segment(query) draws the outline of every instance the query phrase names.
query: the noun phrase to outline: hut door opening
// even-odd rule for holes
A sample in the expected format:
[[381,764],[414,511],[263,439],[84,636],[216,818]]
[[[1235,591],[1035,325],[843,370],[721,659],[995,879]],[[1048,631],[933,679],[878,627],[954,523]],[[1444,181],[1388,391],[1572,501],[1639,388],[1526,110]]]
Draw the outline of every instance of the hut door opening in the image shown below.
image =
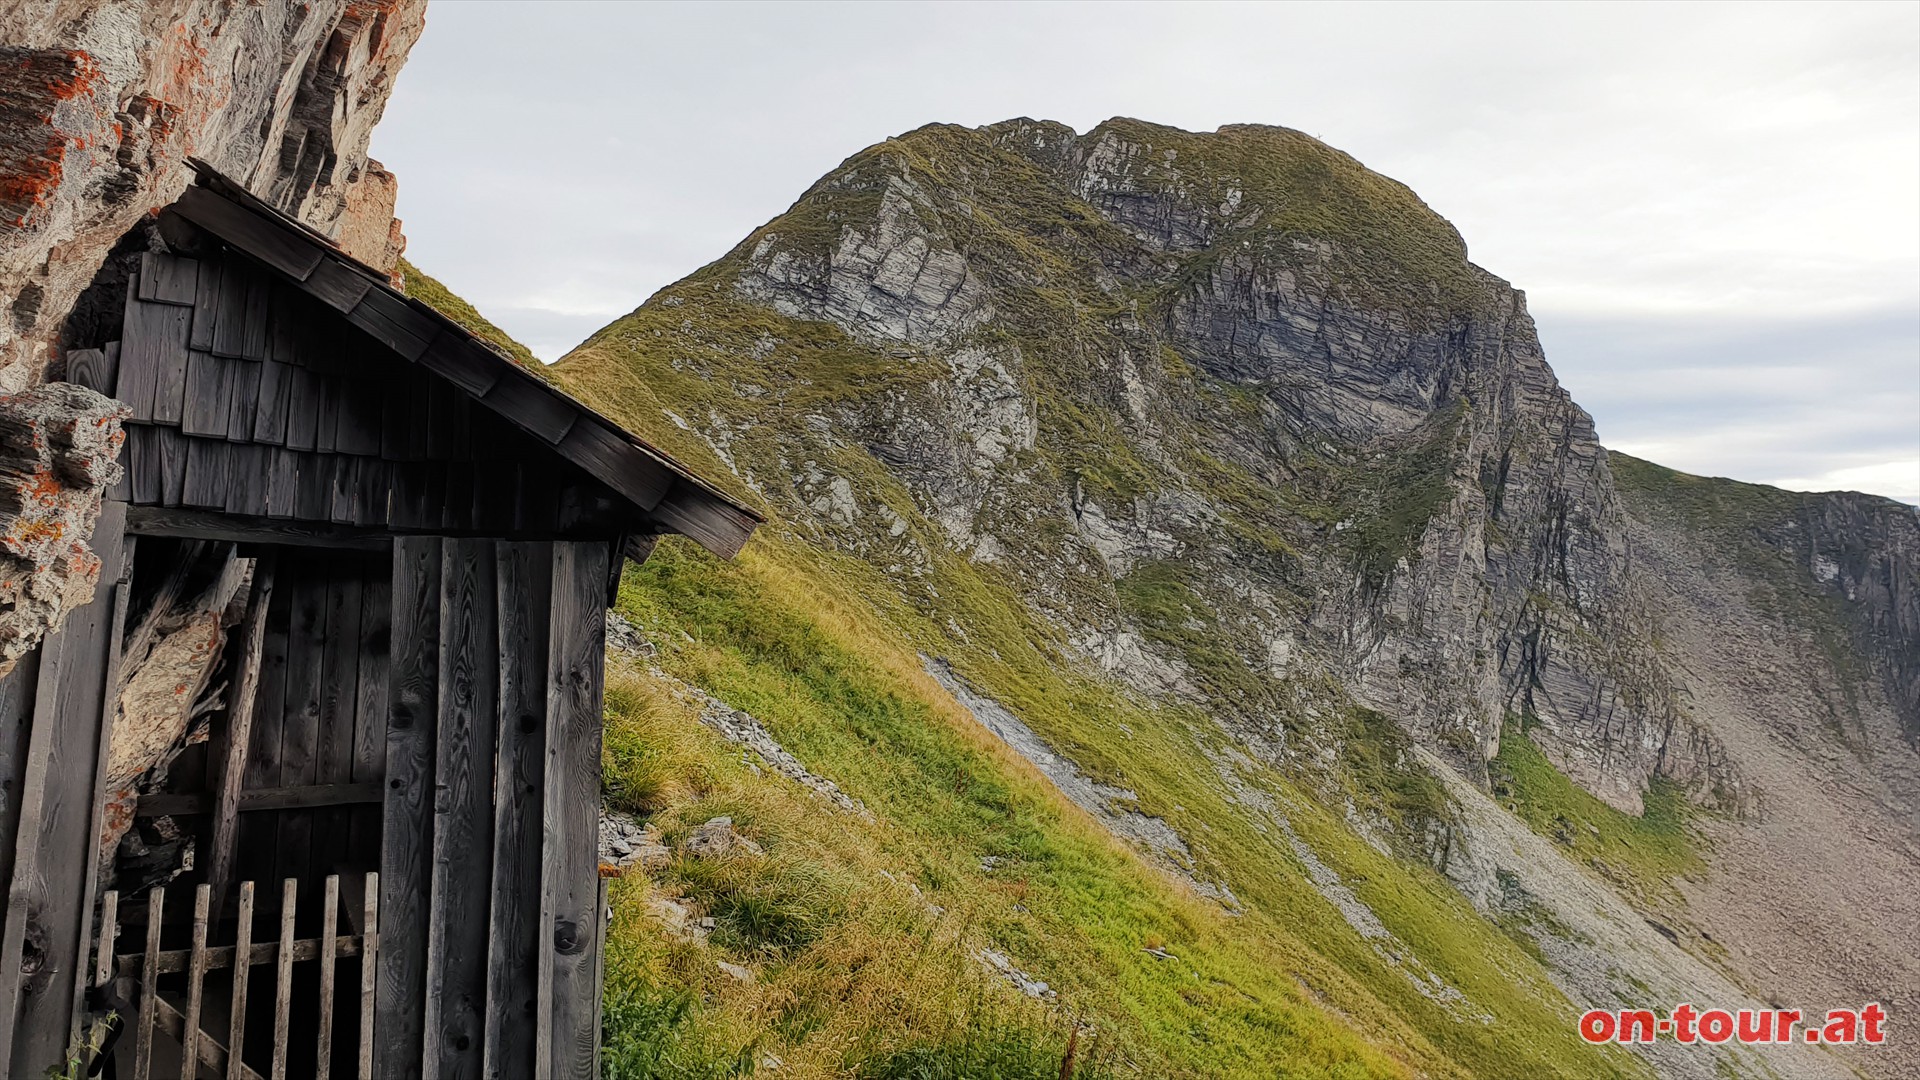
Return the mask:
[[[206,542],[145,538],[137,550],[131,582],[134,597],[163,596],[184,558],[237,559],[224,571],[244,580],[228,610],[223,659],[204,694],[213,708],[203,737],[188,736],[157,789],[140,795],[114,867],[114,911],[100,910],[102,944],[88,970],[103,981],[98,1003],[130,1015],[114,1054],[120,1076],[172,1075],[196,1054],[204,1076],[363,1076],[362,1013],[371,1018],[373,968],[362,965],[377,903],[388,710],[391,557],[387,552],[256,545],[208,550]],[[227,1049],[240,1044],[238,1072],[228,1068]],[[131,696],[122,723],[138,722]],[[331,961],[321,962],[328,940],[336,944]]]

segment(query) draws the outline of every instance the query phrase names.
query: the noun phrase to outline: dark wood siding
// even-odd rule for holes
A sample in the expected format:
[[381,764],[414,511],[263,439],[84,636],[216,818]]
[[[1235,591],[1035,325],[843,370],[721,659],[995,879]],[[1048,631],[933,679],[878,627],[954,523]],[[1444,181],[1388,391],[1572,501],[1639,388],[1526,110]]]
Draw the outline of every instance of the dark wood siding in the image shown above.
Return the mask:
[[[191,508],[253,518],[290,519],[417,532],[531,537],[608,535],[644,529],[623,497],[428,368],[409,362],[305,293],[237,254],[203,259],[148,253],[128,293],[118,363],[84,364],[74,374],[130,404],[126,477],[114,495],[134,505]],[[657,502],[672,476],[656,472],[642,479]],[[521,387],[516,391],[555,409],[559,400]]]
[[587,1077],[593,1075],[598,994],[596,959],[602,932],[595,855],[599,798],[604,593],[609,551],[605,543],[400,538],[394,546],[392,706],[388,730],[382,882],[383,937],[378,1050],[383,1076]]

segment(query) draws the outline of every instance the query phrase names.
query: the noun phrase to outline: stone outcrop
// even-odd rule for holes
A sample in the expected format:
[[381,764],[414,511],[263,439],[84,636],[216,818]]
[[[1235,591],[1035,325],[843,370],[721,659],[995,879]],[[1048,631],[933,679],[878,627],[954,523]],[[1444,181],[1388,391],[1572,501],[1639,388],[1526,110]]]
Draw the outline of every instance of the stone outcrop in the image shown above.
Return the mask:
[[63,322],[115,243],[155,210],[173,201],[191,178],[183,162],[196,155],[378,267],[392,269],[401,243],[393,219],[393,178],[365,156],[368,139],[392,88],[394,76],[424,26],[424,0],[268,0],[260,4],[232,0],[52,0],[0,7],[0,302],[0,389],[18,389],[40,379],[60,348]]
[[[396,181],[365,153],[399,68],[424,25],[424,0],[49,0],[0,5],[0,389],[18,408],[55,400],[19,392],[64,375],[68,349],[104,345],[103,327],[116,325],[130,252],[164,241],[141,235],[159,210],[174,201],[192,178],[187,158],[203,159],[377,268],[393,271],[405,242],[393,213]],[[0,661],[11,662],[88,595],[99,564],[84,545],[104,485],[75,469],[111,470],[117,444],[54,450],[52,465],[26,434],[0,449],[0,467],[14,496],[0,577]],[[100,419],[102,405],[78,403],[67,390],[55,406]],[[59,473],[46,491],[23,488],[49,466]]]
[[90,601],[98,581],[102,563],[88,546],[105,491],[121,477],[116,459],[125,437],[120,425],[129,413],[120,403],[78,385],[56,382],[0,398],[0,669],[8,670],[49,631],[60,627],[68,610]]
[[[797,476],[791,511],[822,539],[913,577],[933,563],[930,541],[1006,570],[1088,658],[1145,692],[1207,704],[1244,744],[1290,765],[1317,762],[1345,736],[1327,717],[1358,704],[1389,716],[1422,743],[1480,777],[1510,717],[1527,716],[1540,746],[1571,776],[1610,804],[1634,812],[1651,777],[1666,775],[1721,803],[1737,803],[1740,783],[1714,744],[1676,705],[1671,675],[1654,649],[1649,600],[1638,587],[1607,460],[1588,417],[1556,383],[1519,291],[1468,261],[1464,241],[1409,191],[1296,131],[1238,126],[1205,136],[1118,119],[1087,133],[1023,119],[976,130],[931,126],[859,153],[729,255],[648,306],[703,305],[711,288],[797,325],[830,325],[871,356],[869,384],[810,388],[828,403],[786,425],[761,415],[730,426],[716,409],[693,426],[751,482],[754,469],[738,460],[754,427],[783,445],[759,456],[768,477]],[[695,368],[739,387],[763,413],[785,395],[757,384],[755,364],[780,361],[778,338],[765,330],[736,368]],[[911,514],[845,456],[857,449],[912,496]],[[690,310],[650,335],[703,333]],[[1186,608],[1180,620],[1142,597],[1157,590]],[[621,323],[557,368],[562,379]]]

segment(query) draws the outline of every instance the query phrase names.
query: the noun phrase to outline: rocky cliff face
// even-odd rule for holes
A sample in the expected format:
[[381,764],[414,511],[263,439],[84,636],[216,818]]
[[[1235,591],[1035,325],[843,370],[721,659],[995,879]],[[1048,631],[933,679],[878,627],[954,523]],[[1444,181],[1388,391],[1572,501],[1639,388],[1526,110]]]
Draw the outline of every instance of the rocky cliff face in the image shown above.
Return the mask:
[[[0,5],[0,424],[35,429],[92,424],[113,405],[95,394],[53,419],[27,388],[65,375],[70,349],[104,342],[95,325],[117,325],[121,294],[134,253],[150,246],[142,231],[189,183],[188,156],[204,159],[377,267],[392,270],[405,243],[393,214],[395,179],[365,153],[399,67],[423,28],[425,0],[348,0],[240,2],[233,0],[53,0]],[[7,484],[6,501],[61,507],[59,558],[9,541],[0,553],[0,661],[10,662],[59,624],[74,597],[90,596],[98,562],[86,548],[101,486],[70,485],[34,454],[10,445],[0,449],[0,473],[28,478]],[[117,419],[110,434],[87,445],[101,456],[90,469],[113,469],[119,444]],[[30,521],[34,515],[0,511],[7,523]]]
[[[1257,760],[1303,782],[1374,848],[1436,865],[1482,914],[1530,941],[1567,998],[1586,1007],[1772,1000],[1810,1010],[1910,994],[1920,872],[1920,760],[1912,753],[1919,562],[1912,509],[1859,495],[1805,496],[1686,476],[1606,453],[1544,359],[1521,292],[1470,262],[1461,237],[1408,190],[1296,131],[1240,126],[1201,135],[1120,119],[1086,133],[1022,119],[977,130],[927,127],[859,152],[727,255],[597,334],[554,369],[556,378],[715,474],[734,476],[823,567],[940,628],[915,648],[978,659],[1027,648],[1182,719],[1193,769],[1255,822],[1275,803],[1241,768]],[[1248,889],[1180,801],[1150,796],[1124,724],[1033,726],[994,702],[1022,688],[966,682],[929,656],[948,690],[1111,830],[1236,914]],[[1663,1075],[1846,1075],[1846,1066],[1800,1047],[1764,1054],[1642,1048]],[[1297,842],[1304,880],[1371,942],[1381,921]],[[1419,970],[1402,941],[1382,951],[1402,975]],[[1887,1054],[1855,1061],[1871,1073],[1915,1064]]]
[[[1525,715],[1553,761],[1607,802],[1634,811],[1651,776],[1665,775],[1723,801],[1739,790],[1712,739],[1676,709],[1671,676],[1655,652],[1609,468],[1588,417],[1554,381],[1519,292],[1470,263],[1459,235],[1406,189],[1308,137],[1280,128],[1230,127],[1206,136],[1116,119],[1082,136],[1060,125],[1019,120],[979,130],[929,127],[859,153],[728,256],[592,339],[561,372],[643,335],[683,337],[719,393],[685,418],[776,505],[828,541],[910,576],[928,576],[938,547],[1011,576],[1087,658],[1145,692],[1201,702],[1246,745],[1296,765],[1338,756],[1353,707],[1376,710],[1471,774],[1482,775],[1508,717]],[[721,325],[746,338],[740,359],[715,337]]]
[[377,266],[392,268],[401,242],[393,214],[393,178],[365,156],[368,138],[384,107],[395,74],[423,28],[425,0],[336,0],[241,3],[231,0],[56,0],[0,7],[0,301],[0,390],[16,390],[39,379],[60,354],[62,325],[116,242],[152,211],[173,201],[191,177],[182,165],[188,156],[199,156]]

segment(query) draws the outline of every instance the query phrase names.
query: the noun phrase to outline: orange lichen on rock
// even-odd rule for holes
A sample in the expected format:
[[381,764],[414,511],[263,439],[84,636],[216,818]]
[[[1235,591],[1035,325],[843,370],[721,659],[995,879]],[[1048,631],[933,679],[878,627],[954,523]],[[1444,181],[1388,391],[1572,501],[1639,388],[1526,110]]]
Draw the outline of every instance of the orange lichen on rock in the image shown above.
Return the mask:
[[102,562],[87,545],[106,489],[121,478],[117,455],[125,440],[120,425],[129,413],[123,404],[75,384],[51,383],[0,399],[0,663],[16,660],[63,621],[66,611],[89,601],[100,576]]

